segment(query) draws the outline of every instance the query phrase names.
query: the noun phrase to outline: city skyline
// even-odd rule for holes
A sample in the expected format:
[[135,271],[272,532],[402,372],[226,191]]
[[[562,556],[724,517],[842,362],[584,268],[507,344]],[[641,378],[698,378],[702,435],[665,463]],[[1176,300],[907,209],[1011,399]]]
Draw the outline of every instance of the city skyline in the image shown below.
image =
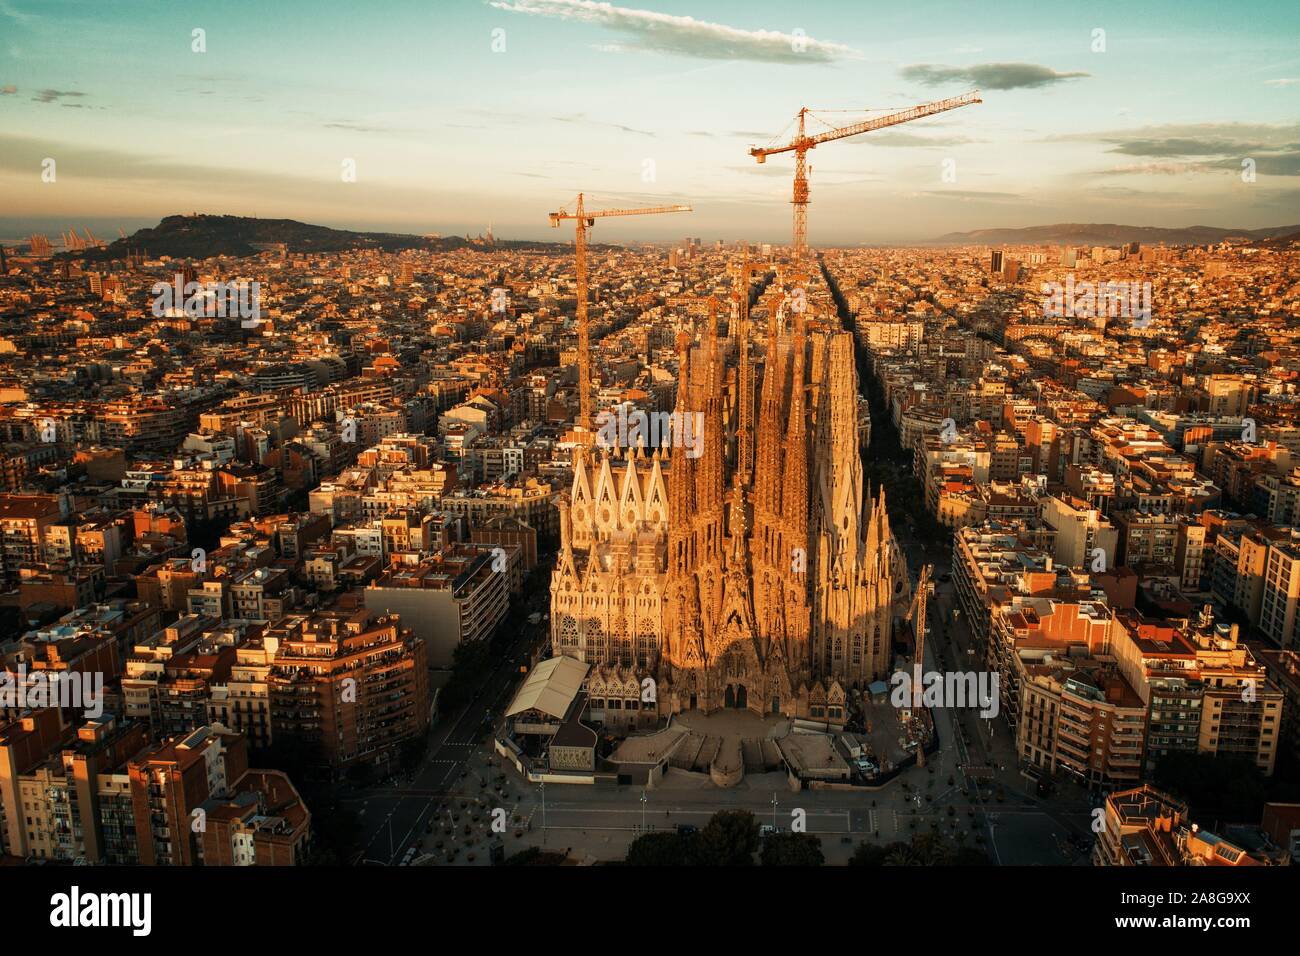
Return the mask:
[[[995,18],[952,3],[847,18],[829,2],[792,10],[767,2],[738,11],[717,3],[595,3],[578,0],[467,1],[439,7],[402,3],[371,16],[338,5],[258,7],[231,3],[220,15],[126,3],[107,8],[59,8],[8,0],[0,6],[8,37],[0,48],[0,109],[7,115],[0,185],[11,198],[0,231],[7,238],[64,224],[133,229],[188,210],[308,221],[345,228],[452,234],[492,227],[499,238],[554,239],[544,216],[582,190],[602,206],[690,202],[691,223],[649,220],[601,224],[597,237],[611,241],[692,235],[788,242],[791,157],[755,164],[747,148],[776,140],[801,107],[899,109],[979,87],[982,105],[813,150],[808,238],[813,245],[924,241],[952,231],[1070,221],[1253,228],[1284,224],[1300,217],[1300,123],[1295,122],[1300,57],[1286,40],[1300,25],[1300,14],[1280,3],[1260,4],[1248,19],[1215,5],[1158,3],[1138,12],[1118,4],[1084,12],[1057,4],[1010,4]],[[55,182],[41,180],[46,158],[58,164]],[[342,181],[344,161],[355,161],[355,182]],[[1253,160],[1254,182],[1244,181],[1242,160]],[[826,114],[837,125],[863,114]]]

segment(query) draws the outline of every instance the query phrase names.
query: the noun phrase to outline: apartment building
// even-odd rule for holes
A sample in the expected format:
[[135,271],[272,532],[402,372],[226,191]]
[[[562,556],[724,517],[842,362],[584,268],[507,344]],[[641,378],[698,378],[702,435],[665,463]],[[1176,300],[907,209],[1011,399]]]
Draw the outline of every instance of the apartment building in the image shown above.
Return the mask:
[[200,860],[201,827],[194,826],[196,814],[210,798],[228,793],[230,782],[242,776],[247,769],[247,745],[242,736],[206,726],[179,737],[149,747],[127,762],[138,847],[139,864],[145,866],[192,866]]
[[1098,834],[1092,857],[1093,864],[1099,866],[1212,866],[1231,867],[1288,865],[1289,850],[1274,843],[1261,828],[1250,826],[1229,826],[1220,833],[1211,832],[1190,821],[1187,805],[1155,787],[1146,785],[1109,794],[1104,805],[1104,826]]
[[1053,495],[1042,499],[1041,520],[1055,531],[1052,547],[1053,558],[1058,564],[1075,568],[1093,568],[1100,557],[1102,563],[1101,571],[1118,565],[1119,536],[1116,527],[1096,509],[1089,506],[1087,502],[1070,496]]
[[1051,597],[1013,595],[1009,601],[995,608],[990,637],[990,667],[998,672],[1002,711],[1010,727],[1017,727],[1022,704],[1021,685],[1027,674],[1026,666],[1037,664],[1050,665],[1061,660],[1094,658],[1107,652],[1114,618],[1112,610],[1100,600],[1061,600]]
[[1216,624],[1207,606],[1195,621],[1147,620],[1134,611],[1120,615],[1113,633],[1112,650],[1121,670],[1148,709],[1146,772],[1150,773],[1162,757],[1175,753],[1199,753],[1245,757],[1257,765],[1265,776],[1273,775],[1282,728],[1283,694],[1265,667],[1239,639],[1236,625]]
[[321,761],[337,769],[360,760],[384,762],[394,759],[395,747],[422,734],[430,722],[426,643],[411,633],[395,615],[380,616],[363,607],[352,611],[326,611],[286,616],[263,631],[263,646],[275,653],[268,678],[272,732],[275,738],[318,749]]
[[428,665],[435,667],[450,667],[455,648],[462,643],[489,639],[506,614],[510,594],[522,576],[522,555],[517,547],[458,544],[429,556],[399,555],[364,592],[365,607],[384,614],[397,614],[428,647]]
[[59,496],[28,494],[0,494],[0,577],[9,585],[17,583],[22,566],[41,562],[44,557],[43,547],[48,528],[67,516],[66,501]]
[[1146,710],[1140,698],[1114,665],[1113,659],[1047,655],[1037,663],[1017,656],[1021,696],[1016,733],[1017,747],[1022,764],[1050,776],[1061,774],[1092,790],[1111,790],[1140,782],[1142,775],[1142,759],[1146,728]]
[[250,636],[233,649],[234,658],[226,681],[213,680],[206,703],[208,722],[225,726],[246,736],[251,751],[263,750],[272,744],[274,737],[270,698],[270,677],[277,647],[274,637],[269,643],[260,636]]
[[1258,625],[1265,638],[1278,647],[1300,650],[1300,532],[1293,529],[1290,540],[1283,540],[1272,543],[1268,549],[1263,578],[1263,587]]
[[250,769],[231,785],[229,796],[207,800],[202,807],[205,824],[199,846],[199,858],[204,866],[293,866],[306,864],[310,842],[311,815],[288,776],[279,771]]

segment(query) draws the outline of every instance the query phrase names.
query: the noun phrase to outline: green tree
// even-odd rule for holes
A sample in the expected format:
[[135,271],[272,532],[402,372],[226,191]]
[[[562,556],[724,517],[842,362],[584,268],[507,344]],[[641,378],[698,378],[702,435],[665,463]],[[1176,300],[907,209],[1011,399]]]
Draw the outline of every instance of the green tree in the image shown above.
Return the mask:
[[502,861],[502,865],[544,866],[561,864],[565,858],[565,854],[545,851],[538,847],[529,847],[507,857]]
[[626,864],[636,866],[685,866],[691,863],[691,848],[689,840],[675,832],[667,831],[643,834],[633,841],[626,856]]
[[991,861],[984,851],[974,847],[960,846],[953,855],[952,866],[986,866],[991,865]]
[[403,770],[409,772],[416,770],[419,766],[428,747],[429,732],[427,728],[424,733],[403,742],[400,748],[400,764]]
[[934,832],[914,834],[911,841],[911,849],[918,865],[929,866],[952,866],[955,852],[955,848],[945,840],[941,834]]
[[895,842],[887,847],[883,865],[888,866],[914,866],[922,864],[913,847],[910,843]]
[[753,814],[746,810],[724,810],[714,814],[699,835],[699,863],[703,865],[724,866],[753,866],[753,856],[760,846],[759,825]]
[[820,839],[809,833],[778,833],[769,835],[764,841],[760,858],[762,866],[822,866],[825,861]]
[[887,848],[873,843],[863,842],[858,844],[849,860],[849,866],[883,866],[887,854]]

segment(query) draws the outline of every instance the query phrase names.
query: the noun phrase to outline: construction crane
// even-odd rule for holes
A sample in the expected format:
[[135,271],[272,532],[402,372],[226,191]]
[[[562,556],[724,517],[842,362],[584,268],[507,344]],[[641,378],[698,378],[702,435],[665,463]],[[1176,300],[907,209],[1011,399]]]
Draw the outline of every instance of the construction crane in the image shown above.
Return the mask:
[[793,151],[795,155],[795,165],[793,195],[793,254],[796,261],[801,261],[806,254],[807,240],[807,206],[809,199],[807,152],[820,144],[912,121],[953,109],[982,102],[978,89],[958,96],[923,104],[898,112],[810,135],[805,131],[808,114],[817,112],[804,106],[797,115],[797,134],[788,144],[772,147],[751,147],[749,151],[759,164],[765,163],[768,156]]
[[576,259],[577,311],[579,340],[578,349],[580,410],[577,427],[591,436],[593,423],[590,387],[590,360],[587,297],[587,234],[597,218],[682,212],[692,212],[690,205],[677,205],[623,209],[587,210],[584,205],[584,194],[578,193],[575,210],[572,214],[563,209],[549,215],[551,226],[558,229],[563,220],[573,219],[576,224],[575,250]]
[[[932,586],[932,566],[927,563],[923,567],[913,600],[905,619],[912,623],[915,635],[915,648],[912,679],[912,705],[914,713],[914,719],[918,719],[915,713],[921,709],[923,701],[923,688],[925,636],[928,624],[927,611],[927,599]],[[917,748],[917,767],[925,767],[924,739]]]

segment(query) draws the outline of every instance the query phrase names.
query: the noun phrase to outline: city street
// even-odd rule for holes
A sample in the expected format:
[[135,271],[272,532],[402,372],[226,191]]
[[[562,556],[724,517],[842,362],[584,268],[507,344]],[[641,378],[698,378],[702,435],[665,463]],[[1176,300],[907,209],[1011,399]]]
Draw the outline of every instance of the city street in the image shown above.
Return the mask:
[[[392,865],[400,862],[408,849],[417,843],[436,816],[439,803],[454,795],[483,800],[482,793],[491,792],[489,773],[500,773],[486,763],[491,752],[491,728],[508,704],[522,676],[518,660],[546,635],[547,621],[534,625],[526,623],[512,642],[500,651],[500,659],[472,700],[454,717],[443,716],[431,729],[428,753],[414,774],[408,777],[401,774],[370,787],[343,795],[339,800],[361,815],[363,851],[355,862]],[[539,586],[529,598],[528,610],[545,609],[547,591]]]

